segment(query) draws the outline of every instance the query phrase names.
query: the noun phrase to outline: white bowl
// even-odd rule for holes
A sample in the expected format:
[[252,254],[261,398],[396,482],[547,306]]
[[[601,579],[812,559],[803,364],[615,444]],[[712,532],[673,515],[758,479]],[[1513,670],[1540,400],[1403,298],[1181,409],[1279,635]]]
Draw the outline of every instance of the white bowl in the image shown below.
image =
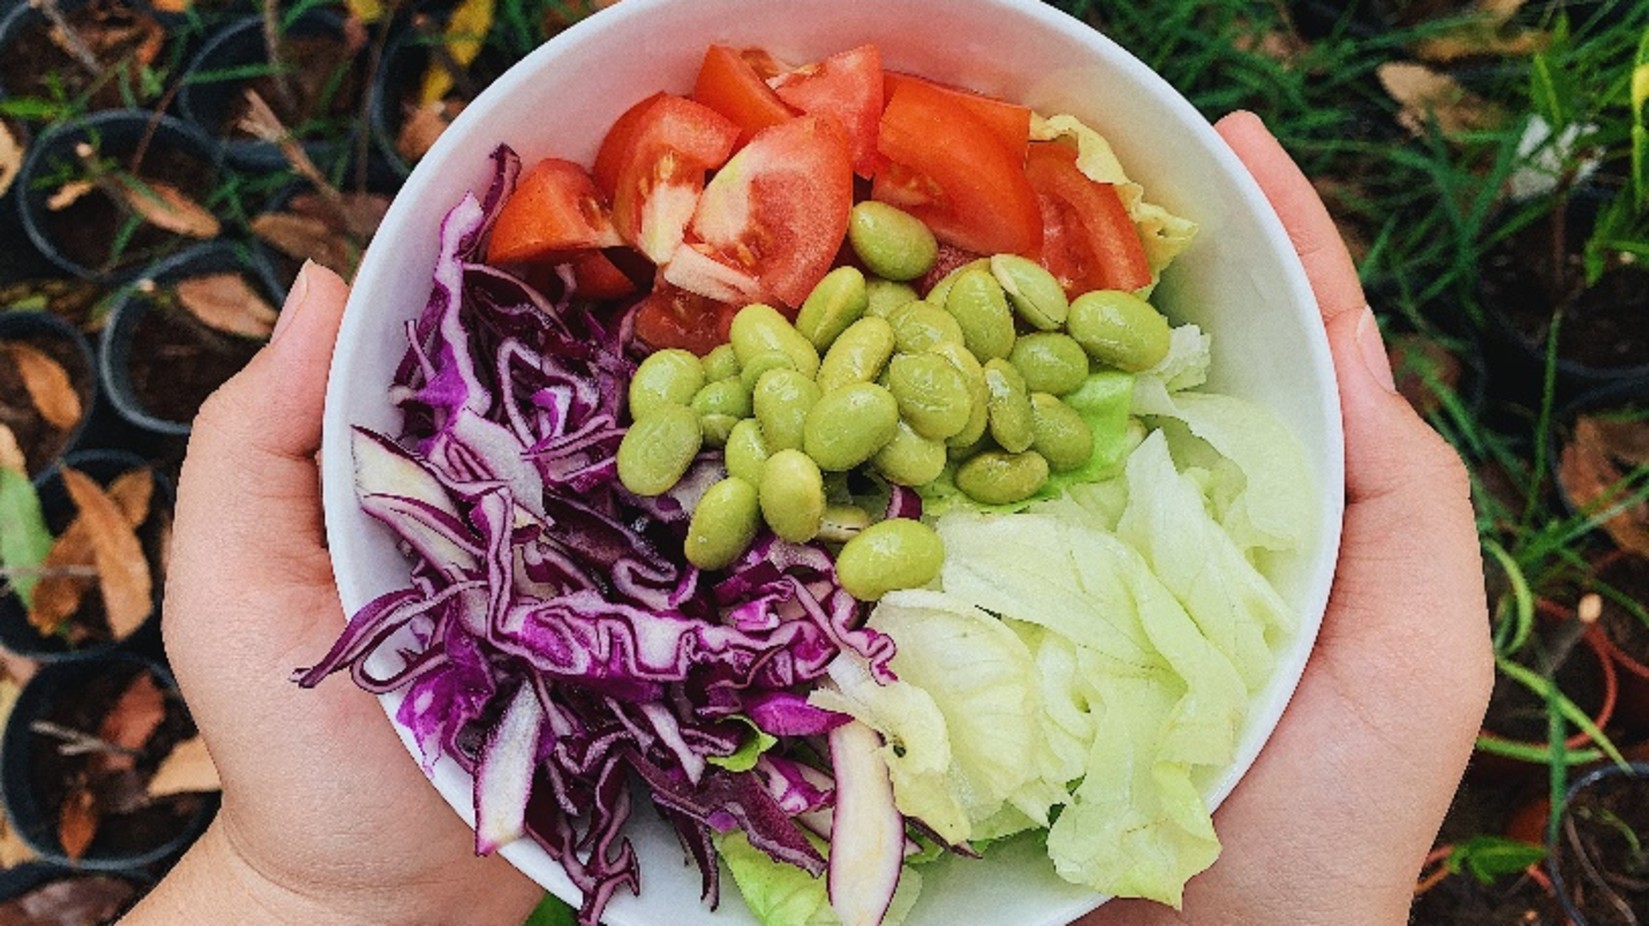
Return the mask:
[[[1202,225],[1196,242],[1165,275],[1158,302],[1175,322],[1194,321],[1214,335],[1214,365],[1208,389],[1246,397],[1281,413],[1305,447],[1321,510],[1309,548],[1273,572],[1280,591],[1300,617],[1301,630],[1282,652],[1274,679],[1256,696],[1235,763],[1208,790],[1211,806],[1228,795],[1274,729],[1305,665],[1326,603],[1338,547],[1343,487],[1342,435],[1334,374],[1315,300],[1288,237],[1254,181],[1204,118],[1152,70],[1091,28],[1040,3],[997,0],[626,0],[558,36],[517,65],[467,108],[413,172],[375,236],[356,280],[330,373],[322,457],[328,537],[344,609],[351,614],[375,596],[407,584],[409,569],[390,534],[360,511],[354,493],[349,428],[357,424],[395,433],[400,423],[384,392],[406,347],[402,325],[422,309],[429,293],[440,219],[468,191],[486,189],[495,145],[508,142],[528,163],[551,154],[590,163],[606,128],[631,104],[660,89],[688,93],[707,44],[759,45],[790,61],[814,60],[869,41],[879,44],[885,64],[1032,106],[1043,113],[1070,112],[1107,135],[1123,164],[1155,200]],[[981,862],[949,861],[924,870],[922,897],[910,926],[997,922],[1041,926],[1067,923],[1100,903],[1099,895],[1059,880],[1047,859],[1021,841]],[[675,835],[652,815],[640,812],[629,828],[643,870],[643,894],[617,896],[603,918],[610,925],[755,922],[726,877],[720,909],[712,915],[700,902],[698,872],[685,866]],[[501,850],[508,859],[552,892],[576,904],[579,895],[555,861],[524,839]],[[456,811],[473,824],[471,778],[449,760],[436,767],[433,782]],[[392,718],[401,698],[392,693],[382,700]]]

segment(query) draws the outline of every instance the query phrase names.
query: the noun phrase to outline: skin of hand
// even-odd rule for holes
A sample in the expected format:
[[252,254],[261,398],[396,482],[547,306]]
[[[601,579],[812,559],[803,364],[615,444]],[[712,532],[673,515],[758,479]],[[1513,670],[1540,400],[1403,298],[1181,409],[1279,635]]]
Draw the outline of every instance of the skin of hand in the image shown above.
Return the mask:
[[1077,926],[1125,924],[1396,924],[1405,923],[1417,874],[1467,763],[1494,679],[1481,559],[1465,469],[1453,450],[1396,393],[1387,356],[1344,243],[1313,187],[1256,115],[1237,112],[1215,126],[1251,172],[1288,231],[1319,302],[1338,378],[1345,434],[1347,503],[1337,573],[1316,648],[1291,702],[1263,753],[1214,818],[1224,847],[1219,861],[1188,883],[1182,912],[1144,901],[1114,901],[1078,921]]
[[207,401],[195,423],[180,482],[162,632],[175,675],[223,780],[223,804],[213,824],[167,877],[122,921],[128,926],[210,924],[505,924],[519,926],[544,892],[499,857],[477,858],[472,832],[443,801],[393,732],[377,701],[340,676],[306,692],[288,679],[295,668],[315,663],[326,653],[345,622],[323,538],[318,465],[323,393],[348,288],[334,273],[308,263],[294,285],[270,344]]

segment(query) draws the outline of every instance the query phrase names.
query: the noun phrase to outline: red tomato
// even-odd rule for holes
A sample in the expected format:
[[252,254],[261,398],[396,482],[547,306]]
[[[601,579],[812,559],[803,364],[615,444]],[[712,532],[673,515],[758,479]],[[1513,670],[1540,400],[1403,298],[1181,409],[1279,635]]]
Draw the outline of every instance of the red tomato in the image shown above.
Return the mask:
[[880,120],[879,150],[895,165],[876,174],[871,197],[900,207],[924,221],[940,241],[980,253],[1013,253],[1033,256],[1041,246],[1042,224],[1037,200],[1022,166],[996,139],[992,131],[955,98],[958,94],[925,82],[899,81]]
[[662,283],[640,303],[635,320],[635,335],[654,349],[683,348],[702,356],[727,340],[735,307]]
[[493,226],[488,244],[487,259],[489,263],[500,264],[540,259],[561,252],[618,245],[622,243],[614,228],[605,202],[590,177],[579,164],[551,157],[541,161],[520,177],[515,189],[501,209]]
[[622,161],[628,154],[637,130],[649,108],[666,95],[660,91],[635,104],[617,119],[604,137],[593,164],[591,173],[597,186],[610,200],[616,192]]
[[879,120],[884,106],[882,65],[878,48],[874,45],[863,45],[775,78],[773,88],[780,100],[805,113],[832,115],[842,122],[850,142],[854,173],[865,177],[873,176],[881,161],[876,144]]
[[934,264],[926,273],[912,284],[924,297],[941,280],[957,268],[987,255],[959,249],[947,244],[939,244]]
[[1043,223],[1044,241],[1039,257],[1043,265],[1059,279],[1070,296],[1100,288],[1131,291],[1150,283],[1151,273],[1140,237],[1114,186],[1089,180],[1075,165],[1076,151],[1057,142],[1032,143],[1026,165],[1026,176],[1037,195]]
[[636,289],[635,283],[626,275],[605,255],[599,250],[588,250],[572,255],[569,261],[574,279],[574,291],[577,296],[589,299],[618,299],[632,294]]
[[[829,270],[845,234],[853,195],[853,178],[847,140],[837,119],[812,115],[798,117],[759,132],[706,186],[692,220],[691,232],[704,247],[701,252],[723,266],[745,271],[754,279],[760,295],[796,309],[824,273]],[[709,296],[719,291],[708,287],[688,286]],[[673,280],[680,286],[693,281]]]
[[918,83],[946,95],[976,118],[997,138],[1018,162],[1023,163],[1029,142],[1031,112],[1029,108],[961,89],[950,87],[912,75],[889,71],[884,74],[884,84],[887,97],[891,98],[898,87],[907,83]]
[[684,98],[664,95],[645,108],[633,123],[620,127],[627,137],[617,140],[625,149],[618,157],[617,187],[613,196],[613,223],[620,235],[658,265],[665,263],[681,243],[685,227],[693,215],[706,171],[722,166],[731,153],[740,129],[731,121],[703,105]]
[[694,85],[692,98],[732,120],[740,129],[737,144],[742,145],[760,130],[790,118],[794,113],[774,92],[740,52],[727,46],[711,45],[707,51]]

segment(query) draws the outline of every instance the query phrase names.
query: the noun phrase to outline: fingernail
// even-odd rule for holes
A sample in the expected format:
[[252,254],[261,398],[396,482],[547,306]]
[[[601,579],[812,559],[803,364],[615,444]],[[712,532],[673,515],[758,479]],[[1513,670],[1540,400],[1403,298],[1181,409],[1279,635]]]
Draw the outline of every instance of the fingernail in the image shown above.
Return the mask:
[[310,275],[314,262],[307,259],[300,269],[288,294],[271,334],[270,344],[274,344],[289,326],[305,302],[310,284]]
[[1372,378],[1387,392],[1395,394],[1396,388],[1388,354],[1382,340],[1378,324],[1371,309],[1365,306],[1355,331],[1355,338],[1365,366]]

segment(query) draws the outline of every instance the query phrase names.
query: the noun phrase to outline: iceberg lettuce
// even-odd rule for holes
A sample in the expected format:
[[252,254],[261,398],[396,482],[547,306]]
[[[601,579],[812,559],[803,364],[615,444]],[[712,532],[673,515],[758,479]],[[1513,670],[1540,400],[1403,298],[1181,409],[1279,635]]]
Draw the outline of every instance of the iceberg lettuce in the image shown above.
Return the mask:
[[[796,866],[775,861],[766,853],[752,845],[742,831],[735,830],[715,836],[715,848],[733,877],[746,904],[764,926],[841,926],[841,921],[829,904],[826,880],[823,876],[815,876]],[[916,902],[921,886],[921,875],[907,864],[901,871],[899,884],[882,922],[884,926],[901,926]],[[814,839],[815,847],[822,852],[827,848],[823,841]]]

